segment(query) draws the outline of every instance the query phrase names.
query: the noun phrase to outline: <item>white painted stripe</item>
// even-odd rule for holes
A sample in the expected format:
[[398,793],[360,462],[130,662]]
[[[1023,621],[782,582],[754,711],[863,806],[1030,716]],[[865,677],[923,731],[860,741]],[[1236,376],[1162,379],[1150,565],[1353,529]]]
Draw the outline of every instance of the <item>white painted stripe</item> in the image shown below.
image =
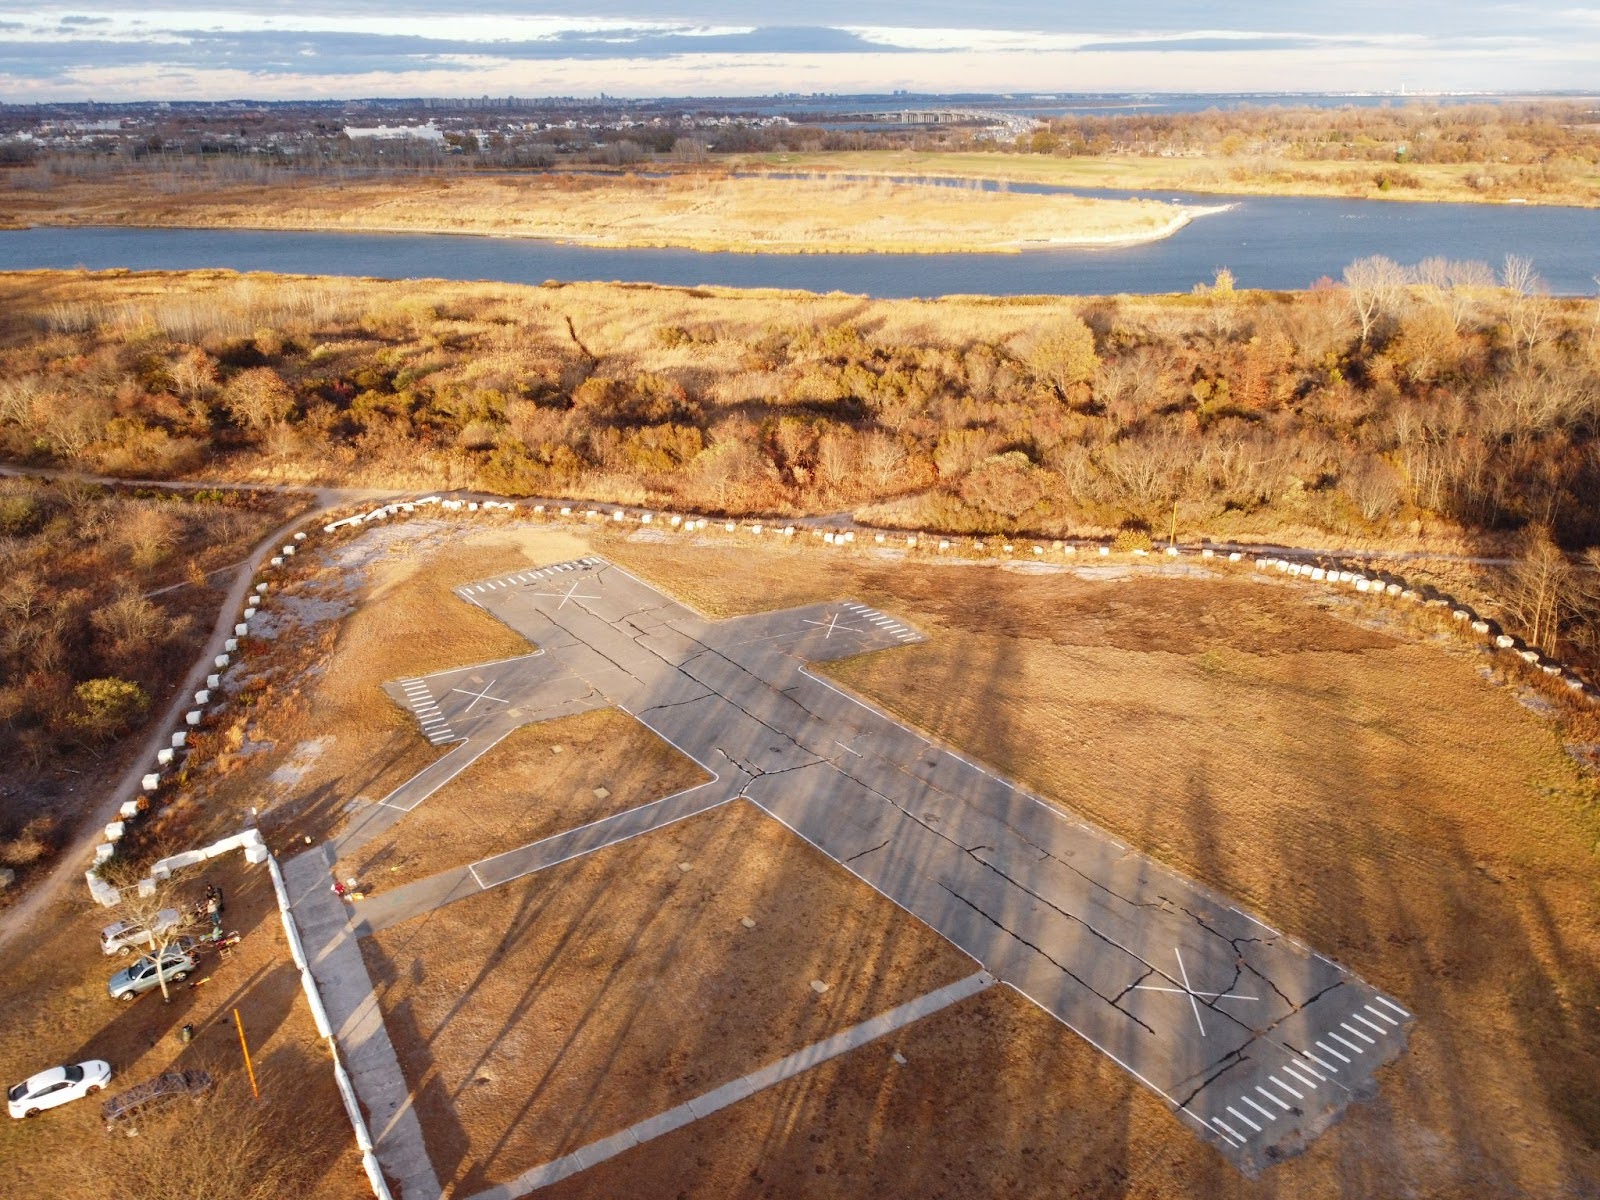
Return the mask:
[[1340,1043],[1358,1054],[1364,1054],[1364,1050],[1359,1046],[1345,1038],[1340,1034],[1330,1031],[1330,1037],[1340,1042]]
[[1280,932],[1269,925],[1241,909],[1229,904],[1230,909],[1241,916],[1271,933],[1275,936],[1282,936]]
[[1255,1132],[1261,1132],[1263,1127],[1250,1118],[1246,1116],[1236,1108],[1231,1105],[1227,1107],[1227,1111],[1245,1124],[1249,1125]]
[[1275,1121],[1278,1119],[1276,1115],[1268,1110],[1249,1096],[1244,1096],[1240,1098],[1264,1116],[1270,1121]]
[[1315,1043],[1319,1048],[1336,1057],[1347,1064],[1353,1061],[1335,1049],[1325,1044],[1320,1040]]
[[1278,1079],[1276,1075],[1269,1075],[1269,1081],[1298,1099],[1304,1100],[1304,1094],[1300,1092],[1290,1085]]
[[1406,1018],[1411,1018],[1411,1014],[1385,997],[1381,996],[1376,997],[1377,1001],[1386,1006]]
[[987,988],[995,981],[984,971],[908,1002],[744,1076],[561,1157],[531,1169],[488,1193],[501,1198],[519,1197],[567,1177],[643,1143],[680,1128],[807,1071],[813,1067],[876,1040]]
[[1275,1094],[1258,1085],[1256,1085],[1256,1091],[1265,1097],[1271,1100],[1286,1112],[1292,1111],[1291,1107]]
[[1398,1022],[1391,1017],[1370,1005],[1363,1004],[1364,1008],[1392,1026],[1398,1026]]
[[1384,1028],[1359,1013],[1354,1013],[1354,1018],[1377,1032],[1381,1035],[1386,1035],[1388,1031]]
[[1347,1022],[1340,1022],[1340,1027],[1353,1034],[1370,1044],[1375,1044],[1375,1040],[1362,1031],[1355,1028]]
[[1311,1061],[1332,1074],[1338,1074],[1337,1069],[1327,1062],[1307,1051],[1302,1051],[1302,1057]]
[[1284,1069],[1285,1073],[1289,1074],[1298,1081],[1304,1084],[1313,1090],[1317,1090],[1318,1084],[1307,1075],[1293,1065],[1285,1065]]
[[1229,1138],[1230,1144],[1241,1146],[1245,1143],[1246,1139],[1235,1131],[1219,1118],[1212,1118],[1213,1123]]

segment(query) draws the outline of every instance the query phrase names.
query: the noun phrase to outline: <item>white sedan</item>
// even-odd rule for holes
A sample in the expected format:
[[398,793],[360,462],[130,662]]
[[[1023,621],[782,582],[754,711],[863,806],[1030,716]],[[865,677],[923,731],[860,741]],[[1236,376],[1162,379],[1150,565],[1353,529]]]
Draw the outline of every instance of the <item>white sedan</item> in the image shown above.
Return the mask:
[[75,1065],[55,1067],[38,1073],[10,1089],[7,1094],[9,1116],[19,1119],[33,1116],[45,1109],[52,1108],[100,1091],[113,1075],[110,1065],[103,1060],[90,1060]]

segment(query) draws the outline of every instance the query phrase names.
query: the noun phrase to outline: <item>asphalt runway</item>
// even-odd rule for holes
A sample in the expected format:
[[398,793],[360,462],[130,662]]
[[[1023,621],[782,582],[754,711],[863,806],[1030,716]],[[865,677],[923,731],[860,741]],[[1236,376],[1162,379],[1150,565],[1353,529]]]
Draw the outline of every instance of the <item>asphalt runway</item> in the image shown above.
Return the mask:
[[387,827],[519,725],[596,707],[623,708],[714,776],[702,787],[365,901],[363,926],[380,929],[442,903],[744,796],[942,934],[1162,1096],[1189,1128],[1250,1174],[1300,1148],[1338,1119],[1348,1102],[1376,1091],[1376,1069],[1403,1051],[1411,1016],[1400,1003],[1211,892],[807,672],[806,665],[914,643],[921,635],[889,614],[846,601],[710,622],[610,563],[591,558],[462,585],[456,594],[496,616],[539,648],[536,654],[390,684],[387,689],[435,741],[457,747],[374,809],[343,840],[356,843]]

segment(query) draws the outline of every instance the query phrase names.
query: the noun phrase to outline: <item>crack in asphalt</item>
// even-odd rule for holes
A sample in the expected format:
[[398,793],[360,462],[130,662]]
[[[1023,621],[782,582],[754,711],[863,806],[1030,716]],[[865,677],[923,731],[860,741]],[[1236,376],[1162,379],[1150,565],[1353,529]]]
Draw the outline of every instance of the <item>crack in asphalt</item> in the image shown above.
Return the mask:
[[850,863],[884,848],[892,839],[887,839],[875,846],[860,851],[842,860],[845,863]]
[[[940,887],[950,895],[1021,944],[1026,946],[1045,959],[1091,994],[1114,1007],[1115,1003],[1039,946],[1023,937],[975,903],[952,888],[943,881],[937,881]],[[1154,1035],[1155,1030],[1145,1022],[1123,1009],[1117,1010]]]

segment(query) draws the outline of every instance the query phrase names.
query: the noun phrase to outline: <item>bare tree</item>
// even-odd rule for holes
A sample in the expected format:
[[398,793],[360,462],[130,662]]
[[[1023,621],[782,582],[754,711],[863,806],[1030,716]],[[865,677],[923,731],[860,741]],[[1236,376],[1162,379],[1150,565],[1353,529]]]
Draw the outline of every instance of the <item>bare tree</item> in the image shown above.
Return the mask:
[[1534,269],[1531,259],[1516,255],[1506,255],[1501,275],[1502,286],[1508,294],[1506,314],[1514,345],[1524,354],[1529,353],[1543,335],[1551,315],[1549,305],[1543,301],[1547,286]]
[[1575,612],[1579,597],[1575,586],[1576,573],[1571,563],[1553,540],[1548,526],[1534,525],[1524,534],[1523,545],[1509,572],[1506,600],[1507,611],[1521,629],[1527,643],[1551,655],[1555,654],[1563,622]]
[[[136,925],[149,932],[151,938],[147,953],[158,962],[180,937],[185,923],[180,892],[174,880],[149,880],[149,886],[141,888],[140,881],[128,867],[120,865],[105,873],[112,877],[108,880],[118,887],[120,899],[114,909],[120,919]],[[167,972],[158,972],[158,981],[164,1001],[170,1001]],[[171,913],[162,914],[168,910],[174,910],[179,914],[176,922],[170,919]]]
[[1354,261],[1344,269],[1343,278],[1354,310],[1360,324],[1361,344],[1365,346],[1378,322],[1394,311],[1403,295],[1407,280],[1406,273],[1401,266],[1385,256],[1371,256]]

